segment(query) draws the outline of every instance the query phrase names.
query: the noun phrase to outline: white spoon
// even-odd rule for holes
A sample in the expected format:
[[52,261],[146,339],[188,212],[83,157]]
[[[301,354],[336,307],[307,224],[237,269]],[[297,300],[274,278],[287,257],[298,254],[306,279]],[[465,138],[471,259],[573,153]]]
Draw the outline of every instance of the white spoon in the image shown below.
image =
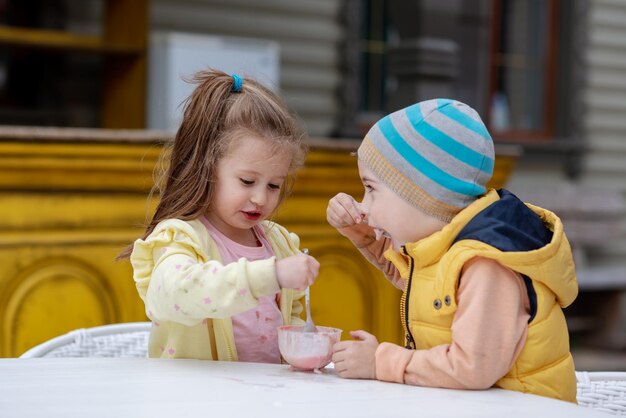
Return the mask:
[[[313,323],[310,311],[310,289],[308,286],[305,291],[305,296],[306,316],[306,320],[305,324],[303,328],[303,332],[318,332],[318,330],[314,323]],[[308,254],[308,249],[304,248],[302,252],[305,254]]]

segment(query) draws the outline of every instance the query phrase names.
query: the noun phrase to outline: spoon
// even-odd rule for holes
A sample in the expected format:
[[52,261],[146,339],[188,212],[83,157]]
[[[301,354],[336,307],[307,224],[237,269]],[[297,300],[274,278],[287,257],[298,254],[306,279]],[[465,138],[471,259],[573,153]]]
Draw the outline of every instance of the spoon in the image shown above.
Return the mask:
[[[310,287],[307,287],[305,291],[305,296],[306,316],[306,320],[305,324],[303,328],[303,332],[318,332],[318,330],[314,323],[313,323],[310,311]],[[302,252],[307,255],[309,252],[307,248],[304,248]]]

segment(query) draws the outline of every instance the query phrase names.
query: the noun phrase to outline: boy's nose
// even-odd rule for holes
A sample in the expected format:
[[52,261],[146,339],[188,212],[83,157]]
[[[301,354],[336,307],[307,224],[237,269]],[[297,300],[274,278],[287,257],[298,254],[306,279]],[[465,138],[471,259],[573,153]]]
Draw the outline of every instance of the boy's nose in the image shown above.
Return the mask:
[[362,221],[367,222],[367,216],[368,210],[367,205],[363,202],[360,203],[355,201],[355,207],[360,215],[361,215]]
[[365,203],[365,201],[359,202],[355,201],[355,207],[359,213],[364,214],[367,212],[367,206]]

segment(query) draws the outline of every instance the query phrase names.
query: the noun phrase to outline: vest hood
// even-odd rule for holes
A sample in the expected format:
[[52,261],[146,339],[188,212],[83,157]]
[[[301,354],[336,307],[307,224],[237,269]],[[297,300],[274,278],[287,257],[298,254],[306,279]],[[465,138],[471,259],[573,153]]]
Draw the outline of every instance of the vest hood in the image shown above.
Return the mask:
[[[481,211],[465,225],[456,238],[455,242],[467,239],[480,241],[518,258],[517,262],[509,267],[546,285],[556,296],[561,306],[569,306],[577,295],[578,288],[574,271],[574,262],[570,246],[565,235],[561,221],[555,214],[545,209],[524,203],[511,192],[502,189],[498,191],[499,199]],[[540,271],[544,274],[534,274],[524,269],[518,269],[514,266],[526,264],[537,264],[532,270]]]
[[512,193],[501,188],[498,192],[500,199],[485,208],[466,224],[456,237],[455,242],[465,239],[474,239],[488,244],[502,251],[530,251],[537,250],[549,244],[552,240],[554,227],[549,224],[544,224],[541,218]]
[[[497,191],[493,189],[462,211],[443,229],[417,242],[404,245],[405,249],[418,268],[439,262],[445,256],[452,256],[451,252],[456,248],[472,246],[474,255],[482,255],[494,258],[508,267],[545,285],[555,294],[560,305],[564,307],[572,303],[577,296],[578,290],[571,248],[563,230],[563,226],[559,218],[550,211],[530,204],[526,204],[509,191],[502,189]],[[385,254],[402,272],[407,270],[407,260],[399,254],[393,254],[389,251]],[[456,287],[457,272],[453,272],[445,281],[451,280],[455,283],[440,283],[448,292],[451,287]],[[481,247],[488,247],[492,250],[481,251]],[[493,248],[497,250],[494,257]]]

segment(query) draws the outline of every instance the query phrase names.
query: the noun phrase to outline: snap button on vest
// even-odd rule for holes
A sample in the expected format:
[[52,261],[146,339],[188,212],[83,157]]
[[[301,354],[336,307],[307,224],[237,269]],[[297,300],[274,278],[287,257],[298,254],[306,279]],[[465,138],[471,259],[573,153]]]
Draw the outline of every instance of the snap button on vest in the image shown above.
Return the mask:
[[444,302],[446,306],[450,306],[451,302],[451,297],[448,295],[446,295],[444,299]]
[[441,305],[441,300],[439,299],[435,299],[433,303],[434,308],[438,310],[441,308],[442,304]]

